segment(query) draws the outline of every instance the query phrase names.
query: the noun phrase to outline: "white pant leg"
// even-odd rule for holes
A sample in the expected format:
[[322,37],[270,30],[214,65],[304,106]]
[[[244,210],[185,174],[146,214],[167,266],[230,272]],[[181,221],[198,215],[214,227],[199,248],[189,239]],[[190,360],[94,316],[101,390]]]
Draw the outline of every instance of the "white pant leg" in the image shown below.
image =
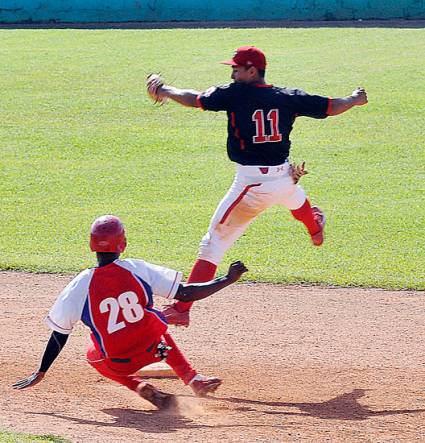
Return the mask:
[[304,203],[307,197],[307,196],[303,188],[297,184],[298,185],[294,185],[294,189],[291,189],[290,192],[282,197],[281,204],[290,210],[295,210],[300,208]]
[[294,184],[292,178],[287,174],[283,174],[276,176],[266,176],[259,181],[263,184],[259,187],[252,188],[252,193],[264,201],[267,201],[267,206],[278,205],[284,206],[291,210],[297,209],[302,206],[306,198],[305,192],[301,186]]
[[198,257],[202,259],[218,265],[221,261],[225,253],[244,232],[252,221],[263,211],[270,205],[267,202],[268,198],[268,194],[259,195],[253,191],[260,188],[261,182],[244,178],[237,175],[230,189],[218,206],[211,220],[208,231],[201,240]]
[[[211,220],[208,231],[201,240],[198,257],[218,265],[221,261],[225,253],[246,230],[250,223],[263,211],[274,204],[282,205],[291,210],[297,209],[302,206],[306,198],[304,190],[299,186],[294,184],[289,174],[289,164],[272,167],[255,166],[245,167],[238,166],[235,179],[230,189],[218,206]],[[263,168],[267,173],[261,172]]]
[[253,192],[265,192],[269,193],[272,204],[282,205],[290,210],[294,210],[300,208],[304,203],[306,199],[306,195],[304,189],[297,184],[294,184],[292,178],[288,176],[285,176],[276,180],[270,181],[263,184],[263,186]]

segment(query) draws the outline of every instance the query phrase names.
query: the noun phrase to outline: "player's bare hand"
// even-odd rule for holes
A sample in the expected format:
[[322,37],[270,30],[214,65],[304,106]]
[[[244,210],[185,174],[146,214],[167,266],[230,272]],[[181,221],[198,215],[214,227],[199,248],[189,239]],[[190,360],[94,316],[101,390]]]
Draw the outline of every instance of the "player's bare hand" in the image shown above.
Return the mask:
[[300,178],[305,175],[309,173],[308,172],[305,168],[305,162],[301,163],[303,164],[298,165],[294,163],[290,164],[290,166],[289,173],[295,185],[296,184],[297,184]]
[[30,376],[26,378],[19,380],[11,386],[15,389],[19,389],[19,390],[31,387],[41,382],[45,375],[45,373],[43,372],[39,372],[39,371],[34,373]]
[[248,271],[243,262],[239,261],[237,261],[232,263],[229,267],[228,273],[227,276],[230,281],[235,282],[241,278],[242,274],[243,274]]
[[352,96],[356,105],[359,106],[369,103],[368,102],[367,94],[364,88],[360,87],[357,87],[353,92],[351,96]]

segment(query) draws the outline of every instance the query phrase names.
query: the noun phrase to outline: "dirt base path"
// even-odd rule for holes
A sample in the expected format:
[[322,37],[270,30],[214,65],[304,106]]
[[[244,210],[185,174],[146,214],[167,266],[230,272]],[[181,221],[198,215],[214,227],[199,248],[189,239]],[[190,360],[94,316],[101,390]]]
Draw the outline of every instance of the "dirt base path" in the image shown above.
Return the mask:
[[158,412],[132,392],[104,379],[84,362],[85,350],[89,340],[87,331],[83,325],[74,331],[64,350],[40,385],[25,391],[13,391],[10,386],[18,378],[29,375],[37,366],[50,332],[42,321],[49,308],[70,277],[0,272],[1,327],[0,370],[0,429],[60,435],[74,442],[133,442],[137,441],[202,442],[228,441],[235,442],[425,442],[425,293],[312,287],[285,287],[274,285],[247,284],[234,286],[198,304],[193,310],[191,328],[170,330],[186,354],[202,373],[223,377],[223,385],[214,397],[199,400],[178,380],[158,380],[153,382],[160,388],[179,394],[181,413],[173,415]]

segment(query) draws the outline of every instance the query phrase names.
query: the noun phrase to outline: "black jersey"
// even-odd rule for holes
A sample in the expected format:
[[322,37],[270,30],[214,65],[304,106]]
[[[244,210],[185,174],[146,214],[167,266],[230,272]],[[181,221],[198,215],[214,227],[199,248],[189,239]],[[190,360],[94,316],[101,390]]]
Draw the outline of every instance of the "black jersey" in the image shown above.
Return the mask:
[[227,148],[229,159],[242,165],[259,165],[272,166],[284,163],[288,157],[290,148],[290,141],[289,136],[297,116],[306,116],[316,118],[326,118],[329,104],[329,97],[310,95],[301,90],[269,85],[237,83],[211,88],[198,96],[198,102],[203,109],[214,111],[227,111],[228,121],[228,131]]

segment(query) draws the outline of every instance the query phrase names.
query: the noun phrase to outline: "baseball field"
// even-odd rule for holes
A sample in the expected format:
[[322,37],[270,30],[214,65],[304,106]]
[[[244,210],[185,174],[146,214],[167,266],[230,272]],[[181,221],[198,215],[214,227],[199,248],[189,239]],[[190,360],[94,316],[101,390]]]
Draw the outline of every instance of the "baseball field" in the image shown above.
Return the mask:
[[[423,65],[425,33],[423,29],[349,28],[307,29],[21,30],[0,30],[0,197],[1,201],[0,260],[0,293],[2,309],[0,363],[1,385],[0,441],[36,441],[10,432],[60,436],[37,441],[107,442],[161,441],[404,442],[425,441],[424,315],[425,301],[424,109],[425,97]],[[179,394],[180,414],[159,413],[131,392],[100,378],[84,361],[88,332],[79,326],[42,383],[27,391],[13,391],[10,384],[36,370],[50,332],[42,321],[60,291],[78,271],[95,264],[88,247],[89,226],[95,217],[107,213],[117,214],[127,226],[128,247],[123,257],[137,257],[183,271],[187,277],[213,210],[230,185],[234,169],[225,151],[226,115],[183,108],[172,103],[155,107],[145,94],[144,84],[147,74],[158,71],[175,86],[200,90],[230,81],[230,68],[218,64],[243,43],[261,47],[268,56],[267,81],[276,85],[298,87],[312,93],[337,97],[348,95],[359,85],[368,91],[369,105],[326,120],[297,119],[292,138],[291,160],[306,161],[309,174],[301,182],[311,198],[327,214],[326,241],[322,248],[313,248],[303,227],[281,208],[273,208],[262,215],[228,253],[218,273],[222,274],[232,260],[242,259],[249,269],[242,282],[194,306],[190,329],[171,329],[187,355],[203,373],[224,377],[223,385],[213,398],[198,400],[177,380],[156,380],[159,387]]]

